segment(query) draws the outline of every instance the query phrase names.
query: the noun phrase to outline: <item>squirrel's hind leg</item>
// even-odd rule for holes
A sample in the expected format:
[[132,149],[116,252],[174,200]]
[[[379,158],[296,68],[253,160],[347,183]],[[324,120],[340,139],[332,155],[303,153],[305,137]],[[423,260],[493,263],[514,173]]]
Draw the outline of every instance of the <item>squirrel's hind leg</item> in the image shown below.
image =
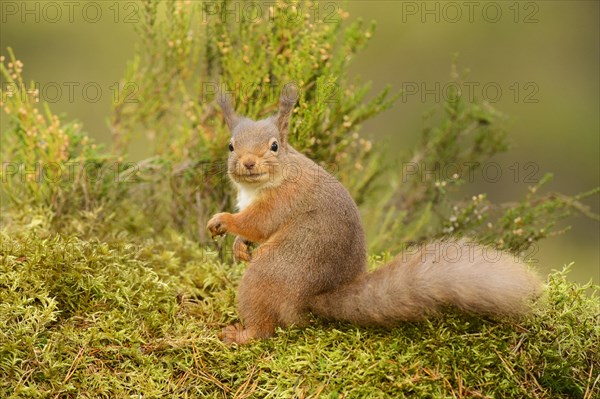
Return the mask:
[[243,324],[237,324],[226,327],[219,336],[224,342],[244,344],[256,339],[267,338],[273,336],[277,325],[277,314],[275,306],[277,299],[277,292],[279,291],[275,285],[268,282],[256,267],[250,267],[246,272],[241,282],[238,293],[238,308]]
[[[249,325],[245,328],[241,323],[237,323],[225,327],[218,335],[221,340],[227,343],[232,343],[245,344],[258,339],[268,338],[274,335],[276,324]],[[307,313],[297,313],[293,314],[289,314],[290,320],[284,320],[277,325],[284,327],[303,327],[309,324],[310,320]]]
[[239,324],[229,326],[221,332],[220,338],[226,342],[243,344],[256,339],[268,338],[274,335],[276,326],[286,327],[293,326],[299,327],[308,324],[308,311],[302,301],[293,294],[293,289],[274,282],[264,275],[260,265],[252,265],[246,272],[239,287],[238,298],[238,306],[243,325]]

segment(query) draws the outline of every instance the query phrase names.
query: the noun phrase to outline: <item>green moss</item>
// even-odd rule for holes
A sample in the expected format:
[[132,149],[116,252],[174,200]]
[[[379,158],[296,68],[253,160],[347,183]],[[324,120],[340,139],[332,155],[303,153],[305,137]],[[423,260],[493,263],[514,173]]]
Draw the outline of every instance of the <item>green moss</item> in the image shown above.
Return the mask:
[[12,235],[2,232],[0,274],[0,397],[12,398],[41,397],[183,397],[302,397],[500,397],[504,398],[573,397],[592,397],[599,392],[595,379],[600,366],[598,355],[599,332],[597,297],[586,295],[586,289],[597,292],[598,287],[576,285],[566,280],[566,271],[555,273],[549,277],[546,297],[539,302],[533,317],[519,321],[490,320],[451,313],[443,317],[417,324],[407,323],[392,329],[364,328],[316,320],[306,329],[279,330],[276,338],[241,347],[223,345],[215,336],[221,327],[235,320],[235,288],[245,267],[218,263],[214,252],[203,249],[179,235],[123,245],[54,234],[44,237],[33,227]]

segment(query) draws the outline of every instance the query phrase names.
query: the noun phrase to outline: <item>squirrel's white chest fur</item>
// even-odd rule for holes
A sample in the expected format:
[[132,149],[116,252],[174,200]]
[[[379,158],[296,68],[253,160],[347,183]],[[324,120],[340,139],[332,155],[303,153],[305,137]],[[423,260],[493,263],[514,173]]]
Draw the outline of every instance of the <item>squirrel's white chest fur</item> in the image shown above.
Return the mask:
[[252,203],[257,196],[258,192],[258,188],[249,187],[239,184],[237,184],[238,193],[237,198],[237,207],[240,212],[242,210]]

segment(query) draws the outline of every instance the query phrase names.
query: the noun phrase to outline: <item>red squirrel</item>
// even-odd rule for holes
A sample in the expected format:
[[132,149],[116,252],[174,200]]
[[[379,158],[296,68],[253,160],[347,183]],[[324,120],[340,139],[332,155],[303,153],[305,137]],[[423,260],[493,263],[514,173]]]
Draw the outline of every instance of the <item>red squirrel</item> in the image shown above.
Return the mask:
[[[276,327],[303,326],[308,322],[310,313],[326,319],[349,321],[361,325],[392,325],[401,321],[415,321],[436,313],[443,306],[451,305],[468,312],[509,317],[527,312],[529,300],[538,295],[541,289],[539,277],[511,255],[481,246],[471,245],[465,240],[441,240],[426,245],[410,256],[400,255],[374,272],[367,272],[367,257],[364,231],[356,204],[341,183],[314,162],[290,146],[288,139],[290,120],[297,96],[282,94],[278,114],[259,121],[236,115],[228,96],[220,95],[218,101],[231,134],[229,144],[228,175],[238,191],[237,213],[218,213],[211,218],[207,227],[213,237],[227,233],[236,235],[234,252],[238,259],[250,261],[239,287],[238,302],[242,324],[229,325],[219,335],[225,342],[242,343],[273,336]],[[248,243],[253,243],[259,246],[250,254]],[[287,176],[293,168],[293,178]]]

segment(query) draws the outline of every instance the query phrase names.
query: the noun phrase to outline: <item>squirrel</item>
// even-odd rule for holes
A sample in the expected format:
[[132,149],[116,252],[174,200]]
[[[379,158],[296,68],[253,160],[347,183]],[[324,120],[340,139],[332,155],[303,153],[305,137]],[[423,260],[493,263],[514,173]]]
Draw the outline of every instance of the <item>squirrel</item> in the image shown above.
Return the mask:
[[[304,326],[309,322],[309,313],[325,319],[347,321],[360,325],[391,326],[402,321],[417,321],[439,312],[443,307],[453,306],[467,312],[496,316],[514,316],[526,313],[529,308],[528,302],[541,292],[541,282],[537,274],[509,254],[479,245],[471,245],[464,239],[434,241],[408,256],[404,252],[374,272],[367,272],[367,253],[364,231],[356,204],[344,186],[324,169],[287,143],[291,115],[298,96],[296,91],[291,95],[282,92],[277,115],[256,121],[236,114],[228,95],[218,94],[217,100],[231,134],[227,171],[229,177],[238,190],[237,213],[217,213],[209,220],[207,227],[212,237],[229,233],[237,236],[233,246],[235,258],[250,262],[238,290],[238,309],[242,324],[228,325],[218,336],[227,343],[244,343],[273,336],[277,327]],[[259,246],[250,253],[250,242]]]

